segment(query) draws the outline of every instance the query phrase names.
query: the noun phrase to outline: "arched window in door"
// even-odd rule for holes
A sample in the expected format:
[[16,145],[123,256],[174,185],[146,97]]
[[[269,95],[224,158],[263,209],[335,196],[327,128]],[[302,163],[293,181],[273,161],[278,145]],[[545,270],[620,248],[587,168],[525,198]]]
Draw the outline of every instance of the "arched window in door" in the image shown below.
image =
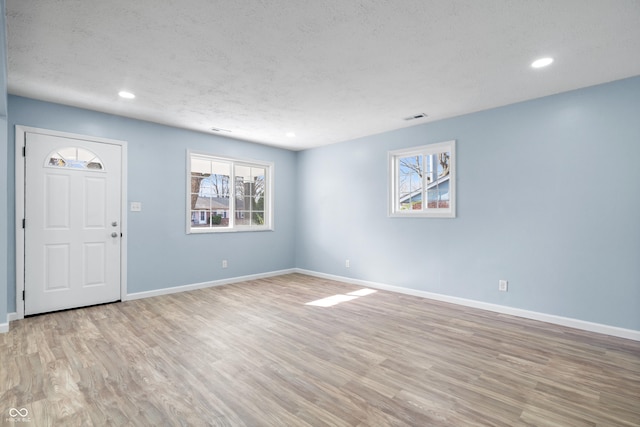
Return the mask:
[[104,171],[104,166],[99,157],[89,150],[79,147],[67,147],[55,150],[48,155],[45,163],[45,167],[58,167],[76,169],[87,170]]

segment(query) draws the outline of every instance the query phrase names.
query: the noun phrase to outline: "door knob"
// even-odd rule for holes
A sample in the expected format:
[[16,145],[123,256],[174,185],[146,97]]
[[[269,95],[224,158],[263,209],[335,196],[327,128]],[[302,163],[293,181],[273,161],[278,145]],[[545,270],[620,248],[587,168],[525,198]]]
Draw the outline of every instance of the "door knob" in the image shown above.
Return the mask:
[[115,238],[118,237],[118,233],[114,232],[112,232],[111,235],[111,237]]

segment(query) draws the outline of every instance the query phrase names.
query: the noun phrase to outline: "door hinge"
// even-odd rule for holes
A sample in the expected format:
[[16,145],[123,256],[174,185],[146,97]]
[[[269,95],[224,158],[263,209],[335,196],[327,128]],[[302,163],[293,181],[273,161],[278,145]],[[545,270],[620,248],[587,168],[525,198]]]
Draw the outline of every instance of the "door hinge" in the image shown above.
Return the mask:
[[25,292],[23,289],[22,294],[22,299],[24,302],[25,298]]
[[22,222],[22,228],[25,229],[26,223],[26,221],[23,217]]
[[26,146],[23,146],[22,149],[22,153],[23,157],[26,157]]

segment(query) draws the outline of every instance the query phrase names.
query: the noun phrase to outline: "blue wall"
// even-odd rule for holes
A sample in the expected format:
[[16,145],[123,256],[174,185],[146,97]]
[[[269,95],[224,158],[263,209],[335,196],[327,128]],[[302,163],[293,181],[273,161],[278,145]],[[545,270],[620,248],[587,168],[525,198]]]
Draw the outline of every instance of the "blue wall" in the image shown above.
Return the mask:
[[[640,76],[620,81],[359,139],[298,153],[299,213],[296,235],[296,264],[299,268],[551,314],[640,331]],[[457,219],[393,218],[387,217],[387,151],[443,141],[457,139]],[[509,293],[498,292],[498,279],[509,279]],[[350,260],[351,268],[345,268],[345,258]]]
[[[294,264],[295,194],[296,154],[291,151],[189,131],[131,119],[13,96],[9,96],[9,137],[8,158],[13,159],[15,124],[127,141],[128,153],[128,200],[142,202],[143,212],[128,212],[128,292],[132,293],[293,268]],[[275,231],[186,235],[186,149],[225,156],[273,162],[275,175]],[[11,242],[9,269],[9,283],[15,283],[15,250]],[[14,166],[12,160],[9,164],[9,200],[14,200]],[[15,288],[12,284],[8,291],[8,312],[15,311]],[[14,242],[14,206],[12,201],[9,214],[10,232],[9,241]],[[221,269],[221,259],[228,259],[228,269]]]
[[[0,324],[15,308],[14,185],[14,125],[18,124],[128,141],[128,199],[143,202],[143,212],[129,214],[128,288],[131,293],[297,267],[314,271],[448,295],[640,331],[640,166],[640,76],[620,81],[297,153],[265,146],[64,106],[12,96],[8,99],[8,144],[5,119],[0,121],[0,167],[0,209],[8,213],[0,219],[0,295],[7,295],[7,302],[0,301]],[[185,235],[185,158],[187,149],[275,162],[275,232]],[[457,139],[457,219],[391,218],[387,216],[387,151],[452,139]],[[509,293],[497,292],[498,279],[510,280]],[[221,269],[221,259],[229,259],[229,269]],[[345,259],[351,260],[351,269],[344,268]]]
[[7,191],[8,181],[8,165],[9,161],[6,155],[8,149],[7,108],[7,72],[6,53],[5,8],[5,0],[0,0],[0,154],[0,188],[0,324],[6,323],[7,314],[7,304],[3,302],[3,296],[7,294],[9,288],[8,283],[14,283],[9,281],[8,262],[9,253],[13,248],[13,243],[10,244],[8,238],[8,227],[7,214],[9,210],[13,205],[9,203]]

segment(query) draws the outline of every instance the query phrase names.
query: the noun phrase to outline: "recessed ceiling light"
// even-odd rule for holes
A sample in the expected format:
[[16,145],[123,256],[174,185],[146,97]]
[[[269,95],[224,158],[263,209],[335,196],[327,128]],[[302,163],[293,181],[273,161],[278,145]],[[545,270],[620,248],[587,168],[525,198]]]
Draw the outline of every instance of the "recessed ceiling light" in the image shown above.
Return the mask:
[[286,135],[288,137],[294,137],[297,135],[293,132],[287,132]]
[[135,97],[136,96],[132,93],[127,91],[121,91],[117,94],[121,97],[127,99],[134,99]]
[[210,131],[217,132],[231,132],[231,130],[219,128],[214,127],[210,129],[212,130]]
[[536,68],[540,68],[545,67],[551,64],[554,60],[553,58],[549,57],[544,57],[546,58],[542,58],[538,59],[531,64],[531,67]]

